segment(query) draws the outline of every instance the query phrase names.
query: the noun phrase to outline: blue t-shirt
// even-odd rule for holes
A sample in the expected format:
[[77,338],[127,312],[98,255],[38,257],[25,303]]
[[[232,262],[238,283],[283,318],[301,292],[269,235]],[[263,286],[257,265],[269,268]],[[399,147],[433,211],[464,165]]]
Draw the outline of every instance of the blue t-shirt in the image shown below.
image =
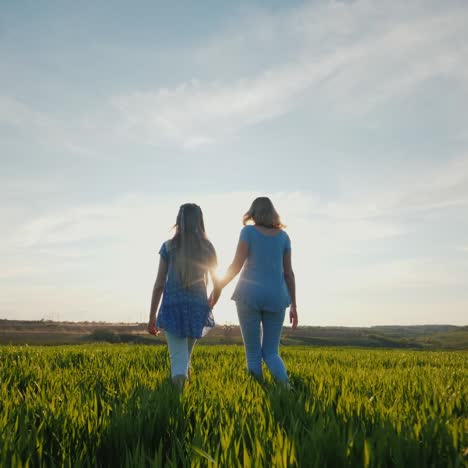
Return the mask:
[[157,327],[167,331],[179,337],[185,337],[200,338],[215,325],[213,315],[208,303],[205,277],[208,272],[208,265],[216,265],[216,253],[211,243],[207,240],[207,259],[199,268],[196,283],[185,289],[179,280],[175,266],[175,250],[172,245],[172,241],[170,240],[163,244],[159,252],[160,256],[168,263],[168,272],[164,288],[162,300],[157,319]]
[[252,225],[248,225],[241,230],[240,241],[246,242],[248,246],[248,255],[247,259],[232,297],[233,301],[238,301],[259,310],[279,312],[289,306],[291,302],[289,291],[284,278],[283,259],[286,252],[291,249],[291,243],[288,234],[284,231],[279,231],[275,236],[265,235]]

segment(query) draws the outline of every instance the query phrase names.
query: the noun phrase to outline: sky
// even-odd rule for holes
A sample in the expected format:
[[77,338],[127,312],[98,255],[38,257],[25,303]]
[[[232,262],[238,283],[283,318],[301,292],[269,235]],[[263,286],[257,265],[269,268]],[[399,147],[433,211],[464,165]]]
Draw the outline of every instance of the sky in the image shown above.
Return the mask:
[[[203,208],[208,235],[218,251],[220,274],[232,260],[245,213],[256,196],[269,195],[282,217],[291,239],[300,325],[365,326],[399,324],[468,324],[468,22],[468,3],[464,0],[311,1],[95,2],[0,0],[0,318],[81,321],[146,322],[161,244],[171,236],[178,208],[183,202],[195,202]],[[217,323],[237,323],[235,304],[229,299],[236,281],[227,287],[214,312]]]

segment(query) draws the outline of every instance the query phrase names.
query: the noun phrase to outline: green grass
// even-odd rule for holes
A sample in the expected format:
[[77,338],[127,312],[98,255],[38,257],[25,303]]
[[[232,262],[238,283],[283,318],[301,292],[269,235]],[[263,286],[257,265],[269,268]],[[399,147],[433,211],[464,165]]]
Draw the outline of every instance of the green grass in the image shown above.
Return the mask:
[[468,354],[464,352],[437,352],[316,348],[284,348],[283,354],[295,391],[287,392],[269,380],[261,386],[245,374],[243,347],[198,346],[193,357],[193,378],[181,396],[176,392],[168,379],[169,365],[166,348],[128,345],[89,345],[61,347],[0,347],[0,466],[279,466],[467,466],[468,437]]

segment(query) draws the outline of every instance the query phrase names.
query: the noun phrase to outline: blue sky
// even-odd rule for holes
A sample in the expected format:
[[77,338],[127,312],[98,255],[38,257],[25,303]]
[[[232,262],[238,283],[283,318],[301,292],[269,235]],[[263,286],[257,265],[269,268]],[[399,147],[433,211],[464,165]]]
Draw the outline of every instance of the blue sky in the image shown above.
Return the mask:
[[[0,2],[0,256],[0,318],[127,321],[146,321],[159,246],[168,237],[180,203],[194,201],[204,208],[209,235],[217,248],[222,270],[231,262],[243,216],[254,196],[269,194],[283,216],[292,239],[301,323],[312,325],[351,325],[444,323],[467,324],[468,309],[468,6],[465,1],[357,1],[349,2],[179,2],[175,5],[161,2]],[[237,323],[234,304],[229,300],[231,285],[215,310],[218,322]]]

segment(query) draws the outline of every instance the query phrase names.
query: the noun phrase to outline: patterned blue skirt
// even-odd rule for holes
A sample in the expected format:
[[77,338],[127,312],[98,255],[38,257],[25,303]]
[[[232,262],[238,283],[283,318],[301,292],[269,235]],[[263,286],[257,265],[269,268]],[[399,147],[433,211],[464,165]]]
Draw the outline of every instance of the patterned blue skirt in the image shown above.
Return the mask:
[[213,315],[208,303],[206,288],[198,288],[195,290],[185,289],[175,282],[168,281],[165,286],[162,300],[157,319],[157,327],[180,337],[202,338],[209,330],[213,328],[215,324]]

